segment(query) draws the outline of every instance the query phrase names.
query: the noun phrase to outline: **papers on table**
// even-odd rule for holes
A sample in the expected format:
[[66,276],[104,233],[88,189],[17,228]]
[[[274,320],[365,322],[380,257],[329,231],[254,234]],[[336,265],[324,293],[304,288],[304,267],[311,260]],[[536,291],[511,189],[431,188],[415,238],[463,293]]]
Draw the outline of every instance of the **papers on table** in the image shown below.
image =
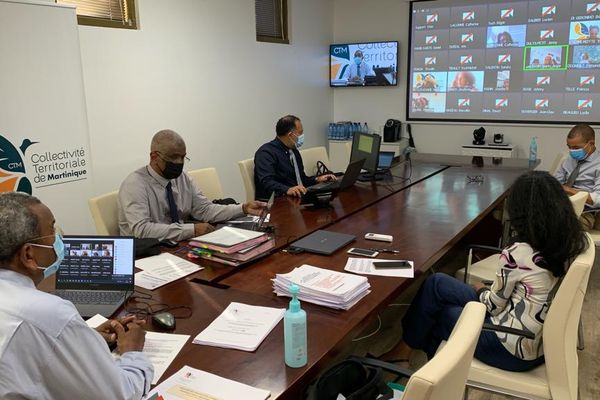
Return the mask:
[[169,253],[163,253],[159,255],[145,258],[135,261],[135,266],[143,271],[135,273],[135,284],[140,287],[147,289],[152,290],[202,269],[202,267],[186,260],[182,258]]
[[274,292],[279,296],[286,296],[291,297],[289,289],[291,282],[296,284],[301,288],[297,296],[301,301],[305,301],[337,309],[341,309],[348,310],[370,292],[370,286],[366,277],[359,276],[315,267],[308,265],[303,265],[286,274],[277,274],[274,280]]
[[[162,375],[175,358],[190,337],[189,335],[185,335],[153,332],[146,332],[144,347],[143,352],[148,358],[154,367],[154,378],[151,384],[156,384]],[[89,327],[95,328],[108,319],[98,314],[85,321]],[[120,357],[114,350],[112,355],[116,358]]]
[[412,268],[401,268],[377,269],[373,266],[373,262],[388,262],[399,261],[397,260],[372,259],[362,258],[355,258],[349,257],[344,270],[351,272],[360,274],[384,276],[395,277],[414,278],[414,262],[408,261]]
[[254,231],[235,227],[225,226],[214,231],[191,239],[190,244],[195,246],[204,247],[226,253],[233,253],[264,241],[267,240],[267,235],[263,232]]
[[264,400],[270,397],[270,392],[265,390],[259,389],[200,370],[192,368],[188,366],[185,366],[148,393],[144,400],[237,400],[241,399],[248,400]]
[[264,339],[279,322],[283,317],[285,309],[246,305],[241,303],[232,302],[216,319],[193,340],[193,343],[226,348],[230,348],[248,351],[255,351]]

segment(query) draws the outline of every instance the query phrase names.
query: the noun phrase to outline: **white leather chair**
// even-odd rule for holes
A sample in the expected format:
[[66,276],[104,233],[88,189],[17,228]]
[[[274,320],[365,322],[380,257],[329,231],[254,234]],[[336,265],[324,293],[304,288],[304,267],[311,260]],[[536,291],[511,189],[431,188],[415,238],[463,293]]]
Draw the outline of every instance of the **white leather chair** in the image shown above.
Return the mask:
[[308,176],[312,176],[316,175],[317,171],[317,161],[321,161],[329,168],[331,168],[330,161],[326,149],[323,145],[319,147],[316,147],[299,150],[303,161],[305,174]]
[[559,152],[556,156],[551,165],[550,169],[547,171],[552,175],[554,175],[558,169],[560,167],[567,156],[568,155],[563,152]]
[[224,196],[222,188],[217,172],[215,168],[205,168],[201,169],[193,170],[188,172],[194,183],[202,192],[209,200],[220,199],[224,198]]
[[[463,400],[467,375],[472,361],[475,349],[482,327],[486,310],[485,305],[478,302],[469,302],[464,308],[445,346],[441,347],[437,354],[422,367],[411,375],[404,392],[402,399],[413,400]],[[395,365],[377,360],[360,358],[361,362],[369,364],[397,374],[402,374]]]
[[118,216],[118,191],[114,191],[106,194],[95,197],[88,200],[88,205],[96,227],[96,231],[98,235],[110,235],[114,236],[119,235]]
[[543,346],[545,358],[545,364],[526,372],[511,372],[498,369],[485,364],[477,360],[473,360],[468,377],[467,386],[527,399],[537,399],[576,400],[578,396],[578,372],[577,339],[578,327],[583,301],[587,288],[590,272],[595,258],[595,247],[590,236],[586,235],[589,244],[587,250],[578,256],[570,266],[559,288],[549,309],[544,323],[543,336]]
[[[493,281],[496,276],[496,271],[498,268],[498,253],[471,264],[472,254],[472,249],[470,249],[468,258],[467,267],[460,269],[455,273],[455,277],[460,280],[464,280],[465,269],[467,271],[468,275],[466,282],[472,284],[476,282],[487,281]],[[577,217],[581,216],[588,194],[585,192],[581,192],[569,197]],[[600,231],[598,233],[600,237]]]
[[255,195],[254,172],[254,159],[248,159],[237,162],[239,167],[243,183],[245,188],[247,201],[251,201],[255,200]]

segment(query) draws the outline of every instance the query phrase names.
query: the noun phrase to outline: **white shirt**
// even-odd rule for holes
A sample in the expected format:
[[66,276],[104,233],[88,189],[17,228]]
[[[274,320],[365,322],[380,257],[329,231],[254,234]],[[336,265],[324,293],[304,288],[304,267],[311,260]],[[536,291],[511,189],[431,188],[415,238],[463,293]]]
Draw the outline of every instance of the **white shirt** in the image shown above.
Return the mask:
[[79,315],[73,304],[56,296],[37,290],[29,277],[0,267],[0,398],[4,400],[21,399],[93,400],[118,399],[140,399],[149,389],[154,375],[153,366],[142,352],[128,352],[123,354],[119,360],[114,360],[105,341],[99,333],[88,327]]
[[375,75],[370,65],[363,61],[358,66],[353,60],[349,65],[344,75],[344,79],[350,80],[358,76],[362,81],[367,75],[371,76]]
[[[574,189],[585,191],[589,193],[593,202],[592,207],[596,208],[600,207],[600,150],[598,148],[585,159],[581,165],[577,176],[573,185]],[[567,157],[555,173],[554,176],[561,184],[565,184],[569,177],[576,167],[577,161],[569,155]]]
[[[166,239],[178,241],[189,239],[195,236],[194,224],[191,220],[212,223],[223,222],[244,215],[242,205],[222,205],[214,204],[200,192],[187,173],[183,172],[179,177],[170,181],[159,175],[151,166],[145,166],[131,173],[123,182],[119,191],[119,222],[120,234],[124,236],[134,236],[138,238],[155,238],[161,240]],[[166,186],[171,181],[173,195],[178,211],[179,221],[172,224],[166,193]]]

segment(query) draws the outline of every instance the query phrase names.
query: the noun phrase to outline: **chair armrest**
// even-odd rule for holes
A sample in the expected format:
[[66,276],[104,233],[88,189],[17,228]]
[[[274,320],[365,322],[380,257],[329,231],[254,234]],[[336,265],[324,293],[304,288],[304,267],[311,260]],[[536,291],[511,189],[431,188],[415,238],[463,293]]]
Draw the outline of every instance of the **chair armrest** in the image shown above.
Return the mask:
[[534,339],[535,335],[531,332],[524,330],[508,327],[501,326],[488,323],[483,323],[483,330],[487,330],[501,332],[515,335],[522,336],[529,339]]
[[468,249],[478,250],[482,250],[495,253],[499,253],[503,250],[502,249],[494,246],[480,245],[474,244],[468,246]]
[[396,374],[400,376],[409,377],[415,372],[411,370],[406,368],[399,367],[391,363],[372,358],[362,357],[351,355],[348,360],[356,361],[364,365],[380,368],[386,371]]

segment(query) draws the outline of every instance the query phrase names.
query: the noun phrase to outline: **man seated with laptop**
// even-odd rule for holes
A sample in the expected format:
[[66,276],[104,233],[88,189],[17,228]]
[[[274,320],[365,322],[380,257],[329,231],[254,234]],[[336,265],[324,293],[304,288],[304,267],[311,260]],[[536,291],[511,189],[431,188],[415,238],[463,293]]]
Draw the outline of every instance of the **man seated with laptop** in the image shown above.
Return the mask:
[[226,221],[246,214],[260,215],[265,203],[253,201],[238,205],[222,205],[214,204],[203,195],[183,169],[186,159],[186,145],[180,135],[171,130],[162,130],[155,134],[151,141],[150,163],[130,174],[121,185],[119,192],[119,226],[121,235],[139,238],[154,238],[161,240],[182,241],[214,230],[214,223]]
[[[11,192],[0,194],[0,220],[6,229],[0,230],[0,398],[73,399],[140,399],[150,388],[154,373],[152,365],[143,353],[144,337],[143,322],[132,317],[117,321],[112,319],[95,330],[88,327],[72,304],[56,296],[37,290],[36,286],[45,278],[52,276],[59,268],[64,256],[64,246],[61,236],[55,231],[53,212],[36,198],[23,193]],[[120,359],[114,360],[106,341],[116,341]]]
[[276,125],[276,138],[260,147],[255,154],[254,163],[255,198],[263,200],[269,198],[270,194],[274,192],[276,196],[289,195],[287,196],[301,197],[307,192],[307,187],[320,182],[335,181],[336,177],[330,174],[314,177],[306,176],[302,159],[298,149],[304,144],[304,136],[302,122],[297,116],[288,115],[279,119]]

